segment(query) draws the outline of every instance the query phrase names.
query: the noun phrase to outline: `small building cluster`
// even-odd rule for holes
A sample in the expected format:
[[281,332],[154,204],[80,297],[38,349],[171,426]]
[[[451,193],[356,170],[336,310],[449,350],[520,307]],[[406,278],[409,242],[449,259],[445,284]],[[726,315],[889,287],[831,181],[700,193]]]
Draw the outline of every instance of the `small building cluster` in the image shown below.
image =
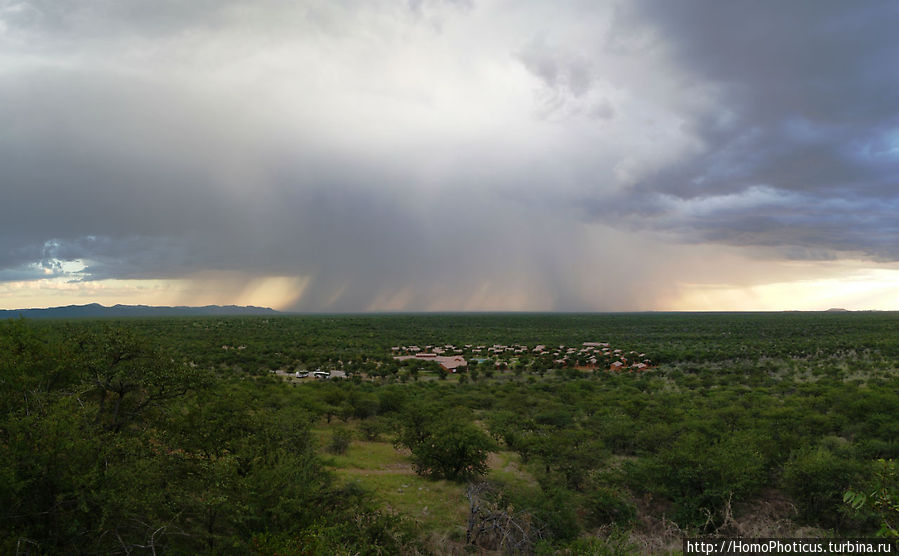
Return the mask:
[[396,360],[414,359],[435,361],[448,371],[453,372],[468,365],[466,359],[477,362],[492,360],[497,369],[502,369],[525,358],[544,363],[548,366],[590,369],[606,368],[610,371],[642,371],[652,367],[652,361],[643,353],[613,349],[608,342],[585,342],[576,347],[562,345],[550,347],[541,343],[532,347],[521,344],[508,345],[496,344],[491,346],[467,344],[460,347],[451,344],[416,346],[393,346],[391,350]]
[[[403,353],[403,355],[395,355],[394,359],[402,361],[409,359],[429,360],[437,363],[445,370],[449,372],[457,372],[460,368],[467,367],[468,363],[462,355],[464,350],[451,344],[440,346],[426,345],[423,349],[417,346],[398,346],[391,348],[393,353]],[[472,346],[465,346],[469,348]]]

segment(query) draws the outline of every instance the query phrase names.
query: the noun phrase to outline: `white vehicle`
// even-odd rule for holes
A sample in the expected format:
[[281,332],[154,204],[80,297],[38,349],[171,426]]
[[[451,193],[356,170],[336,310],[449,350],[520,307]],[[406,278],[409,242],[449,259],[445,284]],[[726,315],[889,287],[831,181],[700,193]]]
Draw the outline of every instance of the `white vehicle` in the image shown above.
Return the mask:
[[305,378],[309,376],[309,372],[307,371],[296,371],[295,373],[295,377],[298,378]]
[[313,377],[320,379],[326,379],[330,378],[331,374],[330,371],[324,371],[318,370],[313,373]]

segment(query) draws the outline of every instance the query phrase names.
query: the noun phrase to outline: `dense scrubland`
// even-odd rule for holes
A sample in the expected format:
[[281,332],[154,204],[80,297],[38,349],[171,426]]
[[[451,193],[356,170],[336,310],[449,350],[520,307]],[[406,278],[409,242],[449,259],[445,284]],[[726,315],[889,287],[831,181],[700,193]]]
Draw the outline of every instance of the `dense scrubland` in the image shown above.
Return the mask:
[[[899,313],[577,314],[392,315],[33,321],[7,321],[0,325],[0,553],[311,554],[393,554],[491,552],[609,554],[677,552],[683,535],[805,536],[896,535],[899,392]],[[470,364],[465,373],[447,374],[430,361],[394,361],[391,345],[464,344],[576,345],[598,341],[647,354],[654,367],[642,372],[546,367],[525,352],[499,370],[491,359]],[[343,369],[346,380],[297,379],[273,371]]]

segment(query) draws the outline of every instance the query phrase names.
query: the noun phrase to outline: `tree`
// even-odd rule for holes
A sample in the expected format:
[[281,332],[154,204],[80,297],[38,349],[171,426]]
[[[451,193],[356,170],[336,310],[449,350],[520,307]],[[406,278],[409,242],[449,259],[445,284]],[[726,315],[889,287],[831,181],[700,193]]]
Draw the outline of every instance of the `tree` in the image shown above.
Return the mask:
[[464,417],[448,411],[434,412],[432,407],[417,405],[407,411],[396,444],[409,448],[412,453],[413,465],[417,473],[436,478],[445,478],[451,480],[467,480],[485,474],[487,470],[487,456],[494,446],[488,435]]
[[674,443],[661,449],[659,453],[645,459],[629,469],[630,481],[633,488],[663,495],[675,504],[673,515],[675,521],[682,526],[710,527],[720,523],[724,516],[722,512],[727,501],[732,498],[740,500],[758,491],[766,482],[764,460],[758,448],[758,440],[752,435],[741,433],[717,439],[691,431],[681,435]]
[[787,490],[797,501],[802,518],[812,523],[819,523],[830,527],[841,526],[845,519],[842,509],[842,498],[848,485],[855,484],[864,476],[864,464],[832,450],[825,445],[804,447],[795,451],[784,467],[783,482]]
[[473,424],[460,420],[451,420],[436,424],[428,439],[417,446],[411,447],[413,463],[418,473],[435,477],[443,477],[449,480],[468,480],[485,474],[487,470],[487,457],[493,446],[488,436]]
[[95,421],[111,431],[119,432],[124,425],[138,418],[143,411],[166,400],[183,396],[188,391],[205,383],[204,374],[190,366],[177,363],[171,357],[147,344],[129,331],[118,329],[109,329],[100,334],[87,334],[76,340],[75,346],[80,356],[79,363],[87,383],[93,386],[92,393],[99,407]]

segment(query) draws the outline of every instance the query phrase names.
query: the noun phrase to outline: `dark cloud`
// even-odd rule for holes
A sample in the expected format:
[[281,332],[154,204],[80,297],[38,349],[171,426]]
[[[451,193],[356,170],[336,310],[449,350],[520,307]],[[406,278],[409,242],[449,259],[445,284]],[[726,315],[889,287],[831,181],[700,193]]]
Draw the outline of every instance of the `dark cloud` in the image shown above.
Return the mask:
[[777,203],[745,206],[743,210],[725,209],[679,219],[670,212],[657,223],[682,229],[690,238],[738,244],[781,245],[856,251],[896,261],[899,251],[894,246],[899,167],[899,74],[893,71],[899,51],[899,9],[879,2],[853,6],[840,2],[756,2],[736,4],[705,1],[684,2],[643,2],[619,13],[622,34],[631,26],[656,30],[654,48],[665,50],[690,79],[715,89],[715,104],[703,110],[685,114],[685,128],[701,141],[702,150],[645,176],[630,194],[653,204],[662,196],[697,203],[762,187],[781,193]]
[[622,3],[616,8],[575,2],[512,8],[464,1],[412,0],[406,3],[158,2],[124,2],[29,2],[0,5],[0,282],[62,277],[87,282],[113,278],[187,278],[217,272],[253,277],[298,276],[308,280],[295,308],[307,310],[359,310],[371,307],[424,308],[471,301],[471,308],[516,307],[609,309],[648,306],[641,293],[663,276],[669,244],[652,245],[630,230],[656,230],[675,242],[774,247],[786,258],[830,258],[841,252],[897,261],[899,127],[897,11],[885,4],[665,2]]

